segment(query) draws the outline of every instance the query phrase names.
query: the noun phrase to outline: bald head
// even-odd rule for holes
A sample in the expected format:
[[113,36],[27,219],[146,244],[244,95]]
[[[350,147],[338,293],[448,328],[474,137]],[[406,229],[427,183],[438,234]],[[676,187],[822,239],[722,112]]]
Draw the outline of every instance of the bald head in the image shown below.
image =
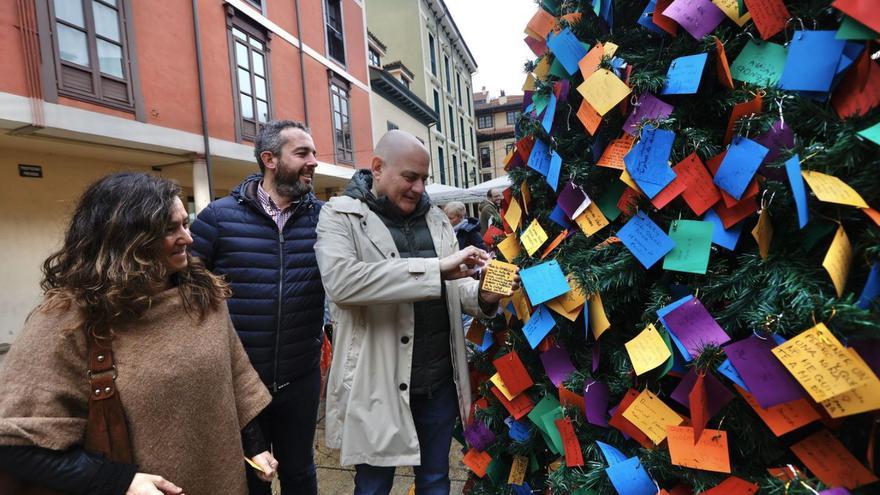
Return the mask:
[[423,144],[413,135],[401,130],[393,130],[386,133],[379,141],[376,146],[371,164],[371,169],[373,173],[373,191],[376,196],[385,196],[405,214],[412,213],[420,201],[428,175],[430,157],[427,150]]

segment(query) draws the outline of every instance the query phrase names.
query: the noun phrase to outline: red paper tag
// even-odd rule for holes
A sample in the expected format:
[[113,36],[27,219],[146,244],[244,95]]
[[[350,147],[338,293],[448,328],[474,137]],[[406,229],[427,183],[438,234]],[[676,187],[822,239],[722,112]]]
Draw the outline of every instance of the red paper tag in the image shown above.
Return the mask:
[[566,461],[566,466],[571,467],[583,466],[584,463],[580,444],[574,430],[570,419],[565,418],[555,420],[556,426],[562,440],[564,448],[564,453]]
[[685,178],[681,176],[676,176],[676,178],[665,187],[650,200],[656,209],[661,209],[664,207],[671,201],[680,195],[686,190],[687,186]]
[[527,371],[516,352],[511,352],[493,361],[493,363],[501,378],[511,395],[516,396],[534,384]]
[[494,226],[489,226],[486,232],[483,237],[484,242],[488,246],[494,246],[494,238],[497,236],[504,236],[504,231]]
[[748,199],[744,199],[732,207],[727,207],[723,202],[718,204],[716,208],[716,212],[721,219],[725,229],[728,229],[754,213],[758,210],[758,204],[753,197]]
[[489,465],[493,458],[486,452],[480,452],[474,449],[470,449],[465,455],[462,460],[465,465],[478,476],[481,478],[485,476]]
[[677,36],[678,26],[677,22],[670,18],[661,14],[674,0],[656,0],[655,8],[651,20],[656,26],[662,29],[674,37]]
[[503,393],[496,387],[491,387],[492,392],[514,419],[518,420],[530,412],[533,408],[534,404],[528,396],[527,394],[522,393],[518,395],[511,401],[507,400]]
[[559,387],[559,400],[561,405],[572,407],[577,407],[585,417],[586,416],[585,405],[585,401],[583,396],[579,394],[570,391],[564,387]]
[[724,145],[730,144],[733,136],[735,123],[742,118],[751,114],[758,114],[762,113],[762,99],[760,95],[756,95],[755,98],[749,101],[737,104],[732,109],[724,139]]
[[751,483],[735,476],[731,476],[715,487],[701,493],[704,495],[752,495],[758,492],[759,487],[757,484]]
[[639,199],[642,195],[637,191],[629,187],[627,187],[622,194],[618,201],[617,206],[625,216],[633,216],[637,210]]
[[673,167],[673,171],[685,182],[686,188],[682,193],[682,197],[695,214],[701,215],[721,199],[721,194],[704,165],[696,153],[692,153]]
[[854,66],[849,69],[842,81],[834,91],[831,101],[834,108],[838,115],[843,119],[865,114],[880,103],[880,65],[870,59],[870,50],[865,50]]
[[792,451],[816,477],[820,479],[827,486],[842,486],[851,490],[878,481],[877,477],[857,460],[846,448],[842,443],[827,430],[824,429],[791,446]]
[[703,431],[710,418],[708,408],[706,391],[703,373],[699,373],[696,381],[688,396],[689,398],[689,405],[694,432],[694,439],[695,443],[699,441]]
[[521,139],[517,142],[515,147],[517,152],[522,160],[527,163],[531,153],[535,138],[531,136],[528,136]]
[[754,22],[762,38],[766,40],[773,36],[784,28],[787,21],[791,17],[782,0],[745,0],[748,12],[751,13]]

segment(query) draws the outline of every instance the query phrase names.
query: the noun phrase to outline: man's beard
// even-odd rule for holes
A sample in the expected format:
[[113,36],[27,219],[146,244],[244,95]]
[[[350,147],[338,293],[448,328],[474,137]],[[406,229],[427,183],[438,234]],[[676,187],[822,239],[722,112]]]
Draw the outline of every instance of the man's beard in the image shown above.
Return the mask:
[[274,181],[274,186],[277,193],[282,196],[293,200],[297,200],[312,190],[312,184],[305,184],[300,181],[300,173],[288,170],[287,166],[281,162],[281,166],[276,169]]

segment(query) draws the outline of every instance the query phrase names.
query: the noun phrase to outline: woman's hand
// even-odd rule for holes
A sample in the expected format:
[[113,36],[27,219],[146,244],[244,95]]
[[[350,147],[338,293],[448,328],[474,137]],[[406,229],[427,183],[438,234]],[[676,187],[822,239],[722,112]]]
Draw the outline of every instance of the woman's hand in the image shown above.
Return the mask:
[[179,487],[159,476],[142,473],[136,473],[125,495],[184,495],[183,489]]
[[260,467],[263,471],[256,470],[257,475],[262,481],[270,482],[273,480],[277,473],[278,462],[269,451],[264,451],[251,459],[254,463]]

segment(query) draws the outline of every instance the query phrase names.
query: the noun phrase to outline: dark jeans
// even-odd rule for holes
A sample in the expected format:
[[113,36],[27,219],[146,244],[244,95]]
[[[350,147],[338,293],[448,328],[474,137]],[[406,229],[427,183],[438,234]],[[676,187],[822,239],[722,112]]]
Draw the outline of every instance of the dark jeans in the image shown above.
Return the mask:
[[[314,372],[293,381],[275,394],[270,404],[258,417],[264,436],[271,445],[273,454],[279,463],[278,473],[283,493],[290,494],[317,495],[316,469],[313,457],[313,450],[320,392],[320,371],[317,367]],[[257,478],[252,467],[247,467],[247,477],[250,495],[271,495],[271,485]]]
[[[414,467],[416,492],[419,495],[448,495],[450,490],[449,469],[449,455],[455,419],[459,415],[457,394],[454,383],[451,379],[430,395],[410,395],[410,405],[420,446],[421,464]],[[394,477],[395,467],[382,467],[360,464],[356,466],[355,486],[355,495],[387,495],[392,488]]]

